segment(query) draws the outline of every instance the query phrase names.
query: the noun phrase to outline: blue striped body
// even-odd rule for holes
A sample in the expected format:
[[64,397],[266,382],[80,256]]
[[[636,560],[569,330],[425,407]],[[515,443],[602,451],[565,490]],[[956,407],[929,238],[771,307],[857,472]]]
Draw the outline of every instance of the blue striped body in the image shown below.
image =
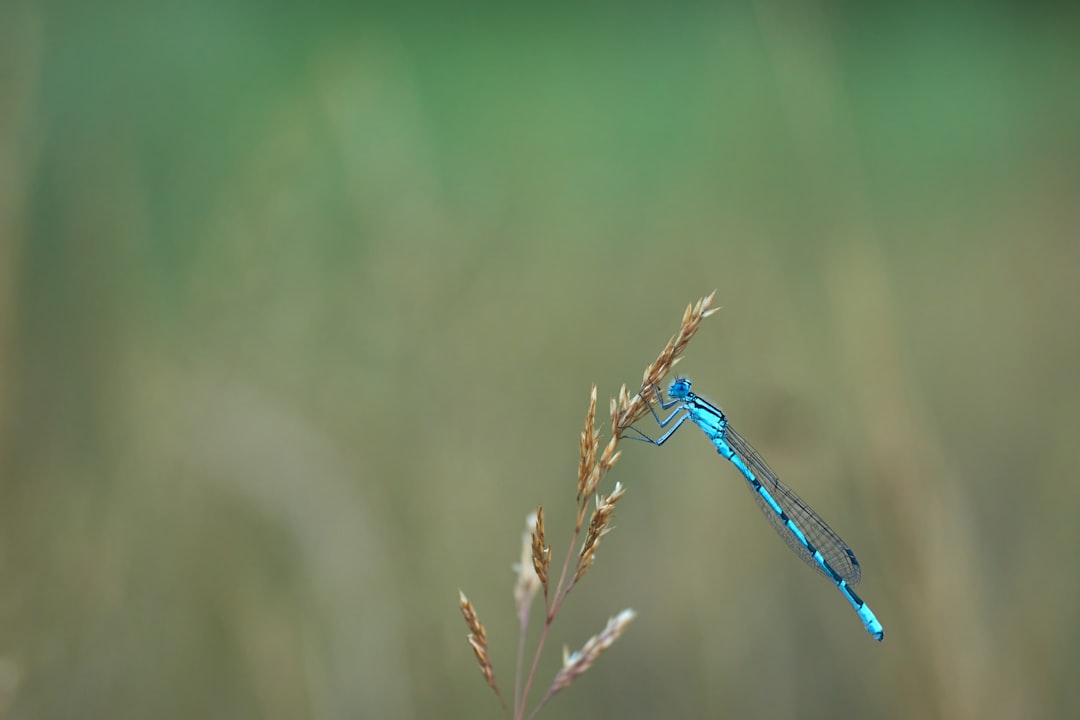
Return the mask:
[[655,441],[642,434],[643,438],[660,446],[688,419],[702,429],[721,455],[733,464],[745,478],[765,516],[789,546],[805,563],[825,576],[836,586],[856,612],[868,632],[880,642],[883,638],[883,628],[871,610],[851,588],[859,582],[861,570],[853,552],[810,507],[784,485],[753,448],[733,429],[722,410],[690,391],[691,384],[688,379],[677,379],[671,385],[666,403],[656,394],[663,409],[679,406],[666,420],[655,417],[662,428],[678,418],[676,424]]

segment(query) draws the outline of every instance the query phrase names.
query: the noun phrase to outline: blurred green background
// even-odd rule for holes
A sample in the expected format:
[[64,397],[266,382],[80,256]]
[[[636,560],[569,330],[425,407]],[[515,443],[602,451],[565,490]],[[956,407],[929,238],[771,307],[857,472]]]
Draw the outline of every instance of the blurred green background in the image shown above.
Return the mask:
[[628,4],[306,9],[236,3],[5,3],[0,13],[0,716],[15,718],[500,718],[467,645],[456,592],[464,588],[486,624],[499,679],[510,693],[516,628],[510,591],[526,513],[543,502],[556,558],[565,550],[572,516],[578,437],[591,383],[605,400],[639,375],[676,328],[684,305],[717,287],[717,304],[680,367],[856,549],[865,571],[861,591],[887,629],[883,645],[872,642],[837,592],[796,562],[762,519],[736,473],[692,430],[660,451],[632,444],[608,479],[629,486],[595,565],[558,617],[538,688],[558,669],[560,646],[578,647],[624,606],[640,613],[624,637],[541,717],[832,717],[1006,718],[1080,716],[1078,457],[1080,330],[1080,18],[1075,9],[987,4],[967,9],[764,0],[745,4]]

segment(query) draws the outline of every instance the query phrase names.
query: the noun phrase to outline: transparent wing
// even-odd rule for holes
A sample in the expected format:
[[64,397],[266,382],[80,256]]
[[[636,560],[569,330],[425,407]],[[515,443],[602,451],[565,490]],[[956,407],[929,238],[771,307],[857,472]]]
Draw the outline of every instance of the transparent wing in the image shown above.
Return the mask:
[[[861,569],[853,551],[815,512],[780,480],[748,442],[728,425],[724,437],[736,454],[740,456],[766,490],[839,576],[851,585],[857,585],[861,577]],[[749,488],[766,518],[796,555],[805,563],[823,575],[828,576],[812,555],[754,488],[748,483]]]

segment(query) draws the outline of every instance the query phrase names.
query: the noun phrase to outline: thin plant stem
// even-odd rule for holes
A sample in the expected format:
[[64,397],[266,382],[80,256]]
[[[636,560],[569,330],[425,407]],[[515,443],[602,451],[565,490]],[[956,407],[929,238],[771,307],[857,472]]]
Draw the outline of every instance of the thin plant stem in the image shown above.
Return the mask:
[[522,703],[521,692],[521,680],[528,626],[528,608],[525,608],[523,612],[519,613],[519,633],[516,662],[514,696],[514,707],[515,717],[519,707]]
[[583,525],[584,509],[588,501],[588,497],[583,497],[580,502],[577,522],[567,549],[559,579],[549,605],[545,596],[545,623],[538,640],[537,646],[526,683],[522,692],[520,705],[515,697],[515,720],[523,718],[528,695],[532,686],[548,633],[558,609],[574,584],[574,580],[563,590],[563,585],[566,579],[567,571]]

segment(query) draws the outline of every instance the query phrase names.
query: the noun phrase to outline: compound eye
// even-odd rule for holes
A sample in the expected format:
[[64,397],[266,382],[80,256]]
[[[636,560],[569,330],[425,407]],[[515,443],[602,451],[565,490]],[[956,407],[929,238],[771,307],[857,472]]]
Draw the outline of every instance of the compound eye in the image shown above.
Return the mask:
[[680,378],[673,381],[669,389],[669,396],[676,397],[684,397],[690,392],[690,381],[684,378]]

